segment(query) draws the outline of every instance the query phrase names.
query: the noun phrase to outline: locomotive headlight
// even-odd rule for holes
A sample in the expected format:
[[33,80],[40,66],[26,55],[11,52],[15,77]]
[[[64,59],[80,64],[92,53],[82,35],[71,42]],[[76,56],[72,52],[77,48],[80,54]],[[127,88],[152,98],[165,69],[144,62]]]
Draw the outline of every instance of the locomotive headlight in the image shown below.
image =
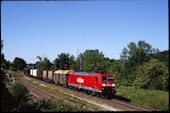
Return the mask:
[[112,84],[112,87],[115,87],[115,84]]
[[106,86],[104,83],[101,85],[105,87]]

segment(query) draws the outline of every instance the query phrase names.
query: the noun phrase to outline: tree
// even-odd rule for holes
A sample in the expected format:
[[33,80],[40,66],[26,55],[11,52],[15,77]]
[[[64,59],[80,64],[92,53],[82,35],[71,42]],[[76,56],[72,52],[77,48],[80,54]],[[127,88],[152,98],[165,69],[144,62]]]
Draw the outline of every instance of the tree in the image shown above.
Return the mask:
[[24,59],[17,57],[16,57],[13,62],[13,66],[17,69],[19,70],[23,70],[26,66],[26,63]]
[[96,56],[97,57],[104,58],[104,55],[101,51],[100,53],[98,49],[94,50],[87,50],[82,54],[81,55],[81,56],[83,60],[84,61],[91,57]]
[[120,58],[121,60],[125,60],[125,61],[130,59],[132,56],[136,54],[136,52],[140,50],[141,51],[142,50],[146,55],[147,56],[154,53],[159,52],[159,49],[152,48],[152,46],[144,41],[138,41],[138,45],[137,46],[134,42],[130,42],[130,44],[128,44],[128,48],[124,47],[122,51],[122,54],[120,54]]
[[138,66],[136,70],[136,71],[132,74],[137,75],[135,80],[134,81],[133,85],[140,88],[153,89],[165,90],[169,90],[169,73],[168,69],[165,65],[165,64],[162,63],[155,59],[152,59],[148,62],[146,62],[142,65]]
[[74,56],[67,53],[62,53],[58,55],[58,59],[57,57],[53,62],[53,69],[57,70],[58,69],[66,70],[71,69],[73,69],[73,71],[76,67],[75,57]]
[[39,56],[35,57],[37,58],[41,61],[39,62],[42,62],[42,58]]
[[76,69],[77,71],[76,65],[75,58],[72,54],[69,58],[69,62],[68,60],[69,64],[69,69],[71,69],[75,70]]
[[36,62],[36,68],[38,69],[49,70],[51,66],[50,60],[49,59],[45,57],[42,62],[42,58],[39,56],[35,57],[37,58],[41,61]]
[[[144,42],[146,41],[138,41],[138,42],[137,46],[134,42],[130,42],[132,43],[128,44],[128,48],[124,48],[122,51],[122,53],[120,57],[120,59],[124,60],[124,67],[125,69],[122,75],[122,82],[125,86],[125,84],[128,85],[132,85],[134,80],[136,79],[136,75],[134,74],[132,74],[136,69],[137,66],[141,65],[145,62],[147,62],[151,59],[150,55],[154,53],[156,49],[152,48],[150,44],[146,43]],[[158,49],[157,50],[158,52]]]
[[58,56],[59,69],[69,69],[69,54],[67,53],[62,53],[59,55]]
[[169,68],[169,50],[164,50],[166,51],[159,52],[152,54],[151,53],[151,57],[157,59],[162,62],[164,62]]
[[94,50],[86,50],[84,53],[80,54],[80,56],[82,60],[82,62],[83,70],[88,71],[94,71],[98,70],[97,62],[99,62],[103,60],[104,58],[104,54],[103,53],[98,51],[98,49]]

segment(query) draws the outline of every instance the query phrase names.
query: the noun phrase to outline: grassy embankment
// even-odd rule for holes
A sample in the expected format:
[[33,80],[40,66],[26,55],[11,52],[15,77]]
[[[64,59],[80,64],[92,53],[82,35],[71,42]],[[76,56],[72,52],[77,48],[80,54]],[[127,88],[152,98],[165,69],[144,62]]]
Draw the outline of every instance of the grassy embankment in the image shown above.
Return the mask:
[[117,94],[115,94],[124,98],[130,99],[131,100],[130,103],[131,103],[144,106],[150,107],[163,111],[168,111],[169,109],[169,92],[165,91],[154,90],[142,89],[137,89],[134,87],[119,86],[116,88]]
[[39,88],[52,94],[55,95],[55,96],[60,98],[61,101],[62,99],[63,103],[65,99],[66,101],[70,103],[66,103],[69,104],[75,104],[75,103],[77,104],[73,106],[77,107],[77,110],[80,111],[87,111],[89,110],[85,108],[88,108],[92,110],[97,111],[100,109],[96,106],[95,105],[91,105],[89,106],[87,102],[84,101],[77,98],[71,96],[62,92],[57,89],[52,87],[48,87],[41,84],[37,82],[33,81],[30,80],[22,76],[23,75],[19,72],[17,75],[29,83],[37,87],[38,88]]
[[[144,106],[150,107],[163,111],[168,111],[169,109],[169,92],[165,91],[154,90],[140,89],[136,89],[135,87],[131,87],[123,86],[120,85],[116,87],[116,91],[117,91],[116,95],[120,97],[124,98],[131,101],[129,102],[131,103]],[[57,89],[51,89],[51,90],[50,92],[49,88],[44,87],[35,83],[31,83],[39,87],[40,88],[47,90],[48,90],[48,92],[54,93],[59,92],[55,90]],[[73,101],[75,102],[76,100],[70,98],[66,98],[71,100],[68,101]],[[59,96],[63,97],[64,96],[60,94],[56,95]],[[31,81],[26,81],[29,82]],[[21,75],[20,73],[19,75]]]
[[[23,103],[23,104],[18,107],[17,105],[15,109],[14,107],[12,111],[19,111],[23,112],[27,111],[34,112],[44,112],[48,111],[57,112],[65,112],[69,111],[73,112],[82,111],[80,112],[88,111],[84,105],[83,100],[82,102],[81,100],[82,104],[77,106],[73,106],[72,104],[65,103],[63,98],[60,99],[60,98],[56,101],[55,101],[52,99],[51,99],[47,101],[43,100],[39,100],[35,99],[37,100],[28,97],[29,99],[28,101]],[[34,85],[37,86],[41,87],[41,90],[42,89],[48,90],[48,92],[52,93],[52,92],[49,91],[53,91],[51,90],[55,91],[53,93],[57,93],[58,92],[57,89],[49,88],[48,86],[48,88],[44,86],[45,87],[43,87],[40,86],[42,85],[34,81],[28,80],[26,81],[28,81]],[[7,83],[6,85],[8,89],[9,90],[10,90],[15,93],[16,93],[16,90],[14,89],[19,89],[17,88],[19,87],[11,89],[12,87],[17,85],[18,86],[18,85],[12,82],[11,83]],[[17,75],[20,77],[24,79],[25,77],[22,76],[22,72],[21,71],[17,71]],[[21,90],[20,90],[21,92],[23,91]],[[16,72],[11,72],[14,73]],[[62,96],[61,94],[60,96]],[[74,101],[73,99],[72,101]]]

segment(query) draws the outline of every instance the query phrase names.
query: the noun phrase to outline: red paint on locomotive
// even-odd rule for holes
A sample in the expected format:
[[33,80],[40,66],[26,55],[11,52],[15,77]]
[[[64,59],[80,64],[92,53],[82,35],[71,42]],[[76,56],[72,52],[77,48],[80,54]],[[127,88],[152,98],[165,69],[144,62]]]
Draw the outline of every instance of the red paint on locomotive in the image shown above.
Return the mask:
[[105,93],[108,89],[111,90],[115,90],[115,86],[114,75],[112,74],[105,74],[95,73],[79,72],[70,72],[68,78],[68,85],[70,86],[77,87],[83,89],[89,90],[94,92]]

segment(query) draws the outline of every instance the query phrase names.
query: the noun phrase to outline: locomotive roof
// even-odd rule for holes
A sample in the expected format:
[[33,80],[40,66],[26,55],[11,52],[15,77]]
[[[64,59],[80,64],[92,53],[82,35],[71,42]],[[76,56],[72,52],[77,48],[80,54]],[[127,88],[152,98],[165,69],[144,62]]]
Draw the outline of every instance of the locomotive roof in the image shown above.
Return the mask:
[[72,72],[72,74],[77,75],[82,75],[89,76],[93,76],[94,74],[94,72],[88,73],[90,72]]

